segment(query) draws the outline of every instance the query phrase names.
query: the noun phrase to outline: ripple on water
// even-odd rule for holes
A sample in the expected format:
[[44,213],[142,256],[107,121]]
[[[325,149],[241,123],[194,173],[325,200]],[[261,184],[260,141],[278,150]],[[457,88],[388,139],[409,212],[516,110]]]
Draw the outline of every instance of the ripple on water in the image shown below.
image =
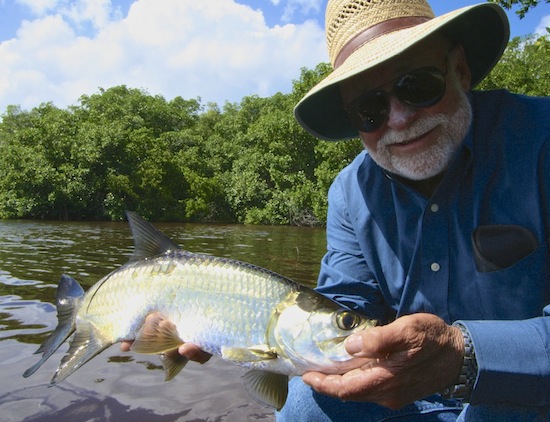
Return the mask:
[[[103,276],[127,261],[132,252],[132,241],[127,223],[0,221],[0,373],[7,382],[0,383],[0,416],[1,421],[51,421],[115,420],[122,422],[138,420],[151,421],[218,420],[235,421],[274,420],[273,411],[253,401],[241,383],[243,369],[213,358],[207,365],[188,364],[182,373],[166,384],[157,357],[120,352],[119,345],[114,345],[54,388],[46,388],[69,345],[65,344],[31,377],[25,379],[20,375],[40,358],[34,354],[38,346],[56,326],[55,291],[60,276],[64,273],[76,278],[86,290]],[[162,223],[157,226],[176,242],[189,251],[238,259],[265,267],[301,282],[314,283],[325,244],[323,230],[233,225],[203,225]]]

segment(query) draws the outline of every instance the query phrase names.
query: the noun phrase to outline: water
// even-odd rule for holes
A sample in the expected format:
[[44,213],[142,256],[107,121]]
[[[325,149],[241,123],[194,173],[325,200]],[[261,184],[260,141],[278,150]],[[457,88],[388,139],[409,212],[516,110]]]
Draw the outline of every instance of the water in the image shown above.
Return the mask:
[[[273,411],[250,398],[239,379],[247,370],[214,358],[204,365],[191,363],[172,381],[165,383],[163,371],[156,357],[121,352],[118,345],[114,345],[58,385],[48,389],[49,382],[68,346],[64,345],[30,378],[25,379],[20,375],[38,360],[35,350],[57,323],[54,301],[57,282],[62,273],[70,274],[86,289],[104,275],[126,262],[132,251],[132,240],[127,223],[0,221],[0,399],[0,420],[8,422],[71,421],[239,421],[274,421]],[[324,229],[226,225],[160,224],[155,225],[186,250],[237,259],[265,267],[308,285],[314,285],[325,244]]]

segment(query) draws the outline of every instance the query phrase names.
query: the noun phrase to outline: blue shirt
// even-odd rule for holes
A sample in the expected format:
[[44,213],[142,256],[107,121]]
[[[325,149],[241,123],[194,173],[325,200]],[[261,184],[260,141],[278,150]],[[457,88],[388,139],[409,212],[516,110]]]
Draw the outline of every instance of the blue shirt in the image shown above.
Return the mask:
[[420,312],[434,313],[450,323],[460,320],[470,332],[474,343],[479,370],[471,400],[472,404],[510,404],[547,407],[550,403],[550,261],[548,246],[550,235],[550,98],[537,98],[515,95],[502,91],[472,92],[473,121],[468,134],[449,166],[444,178],[432,196],[428,198],[388,175],[364,152],[339,174],[329,191],[329,210],[327,218],[327,252],[322,262],[317,290],[342,303],[387,323],[399,316]]

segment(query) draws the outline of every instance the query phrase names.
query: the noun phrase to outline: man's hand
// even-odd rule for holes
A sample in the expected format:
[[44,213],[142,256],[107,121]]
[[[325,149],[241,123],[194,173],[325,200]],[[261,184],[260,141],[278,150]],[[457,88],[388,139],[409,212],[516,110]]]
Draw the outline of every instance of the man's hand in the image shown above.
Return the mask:
[[[192,361],[197,362],[201,364],[206,363],[210,359],[211,355],[203,351],[195,345],[190,343],[183,343],[178,349],[178,353],[183,356]],[[126,352],[130,350],[132,343],[131,339],[130,340],[122,341],[120,347],[122,352]],[[145,324],[149,324],[155,314],[151,314],[146,317]]]
[[457,380],[462,365],[464,350],[464,343],[462,333],[458,328],[450,326],[437,316],[429,314],[414,314],[399,318],[386,326],[374,327],[356,334],[346,340],[346,350],[356,358],[357,367],[342,375],[327,375],[315,372],[310,372],[303,375],[304,382],[314,388],[317,392],[348,401],[370,401],[394,409],[398,409],[414,401],[443,390]]

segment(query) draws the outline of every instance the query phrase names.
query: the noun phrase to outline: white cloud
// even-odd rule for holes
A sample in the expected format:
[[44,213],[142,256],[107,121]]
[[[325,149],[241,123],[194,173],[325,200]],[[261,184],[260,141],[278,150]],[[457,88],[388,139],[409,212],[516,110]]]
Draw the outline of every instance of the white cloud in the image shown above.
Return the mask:
[[545,28],[550,28],[550,15],[543,16],[539,24],[535,30],[535,34],[539,35],[547,35],[548,33],[547,29]]
[[50,10],[54,9],[63,1],[57,0],[17,0],[17,2],[29,8],[32,13],[36,15],[41,15],[45,13]]
[[90,24],[95,28],[100,28],[106,24],[112,18],[120,18],[120,11],[112,7],[111,0],[16,0],[29,10],[31,14],[37,17],[43,17],[50,13],[54,13],[62,16],[76,25]]
[[67,16],[72,21],[79,25],[87,23],[91,23],[93,27],[97,29],[102,28],[108,24],[112,18],[117,19],[121,17],[118,10],[113,10],[111,4],[111,0],[82,0],[78,1],[71,1],[63,9],[63,14]]
[[326,1],[320,0],[287,0],[284,12],[281,19],[284,22],[291,22],[294,17],[296,13],[298,13],[304,16],[308,16],[310,14],[316,14],[320,12],[322,6]]
[[[238,102],[246,95],[270,96],[278,91],[290,92],[292,80],[298,78],[301,67],[313,68],[318,62],[327,61],[323,29],[315,22],[268,27],[261,12],[228,0],[197,1],[193,0],[138,0],[133,3],[126,17],[122,18],[108,8],[109,1],[79,1],[80,6],[73,10],[58,4],[59,8],[22,25],[14,39],[0,43],[0,113],[10,104],[20,104],[25,110],[50,100],[61,107],[76,103],[81,94],[93,94],[100,87],[106,88],[122,84],[147,90],[152,94],[160,94],[169,99],[179,95],[187,99],[201,97],[203,102],[214,101],[221,105],[226,101]],[[82,36],[75,24],[84,18],[95,21],[93,34]],[[92,4],[101,5],[97,9],[83,7]]]

